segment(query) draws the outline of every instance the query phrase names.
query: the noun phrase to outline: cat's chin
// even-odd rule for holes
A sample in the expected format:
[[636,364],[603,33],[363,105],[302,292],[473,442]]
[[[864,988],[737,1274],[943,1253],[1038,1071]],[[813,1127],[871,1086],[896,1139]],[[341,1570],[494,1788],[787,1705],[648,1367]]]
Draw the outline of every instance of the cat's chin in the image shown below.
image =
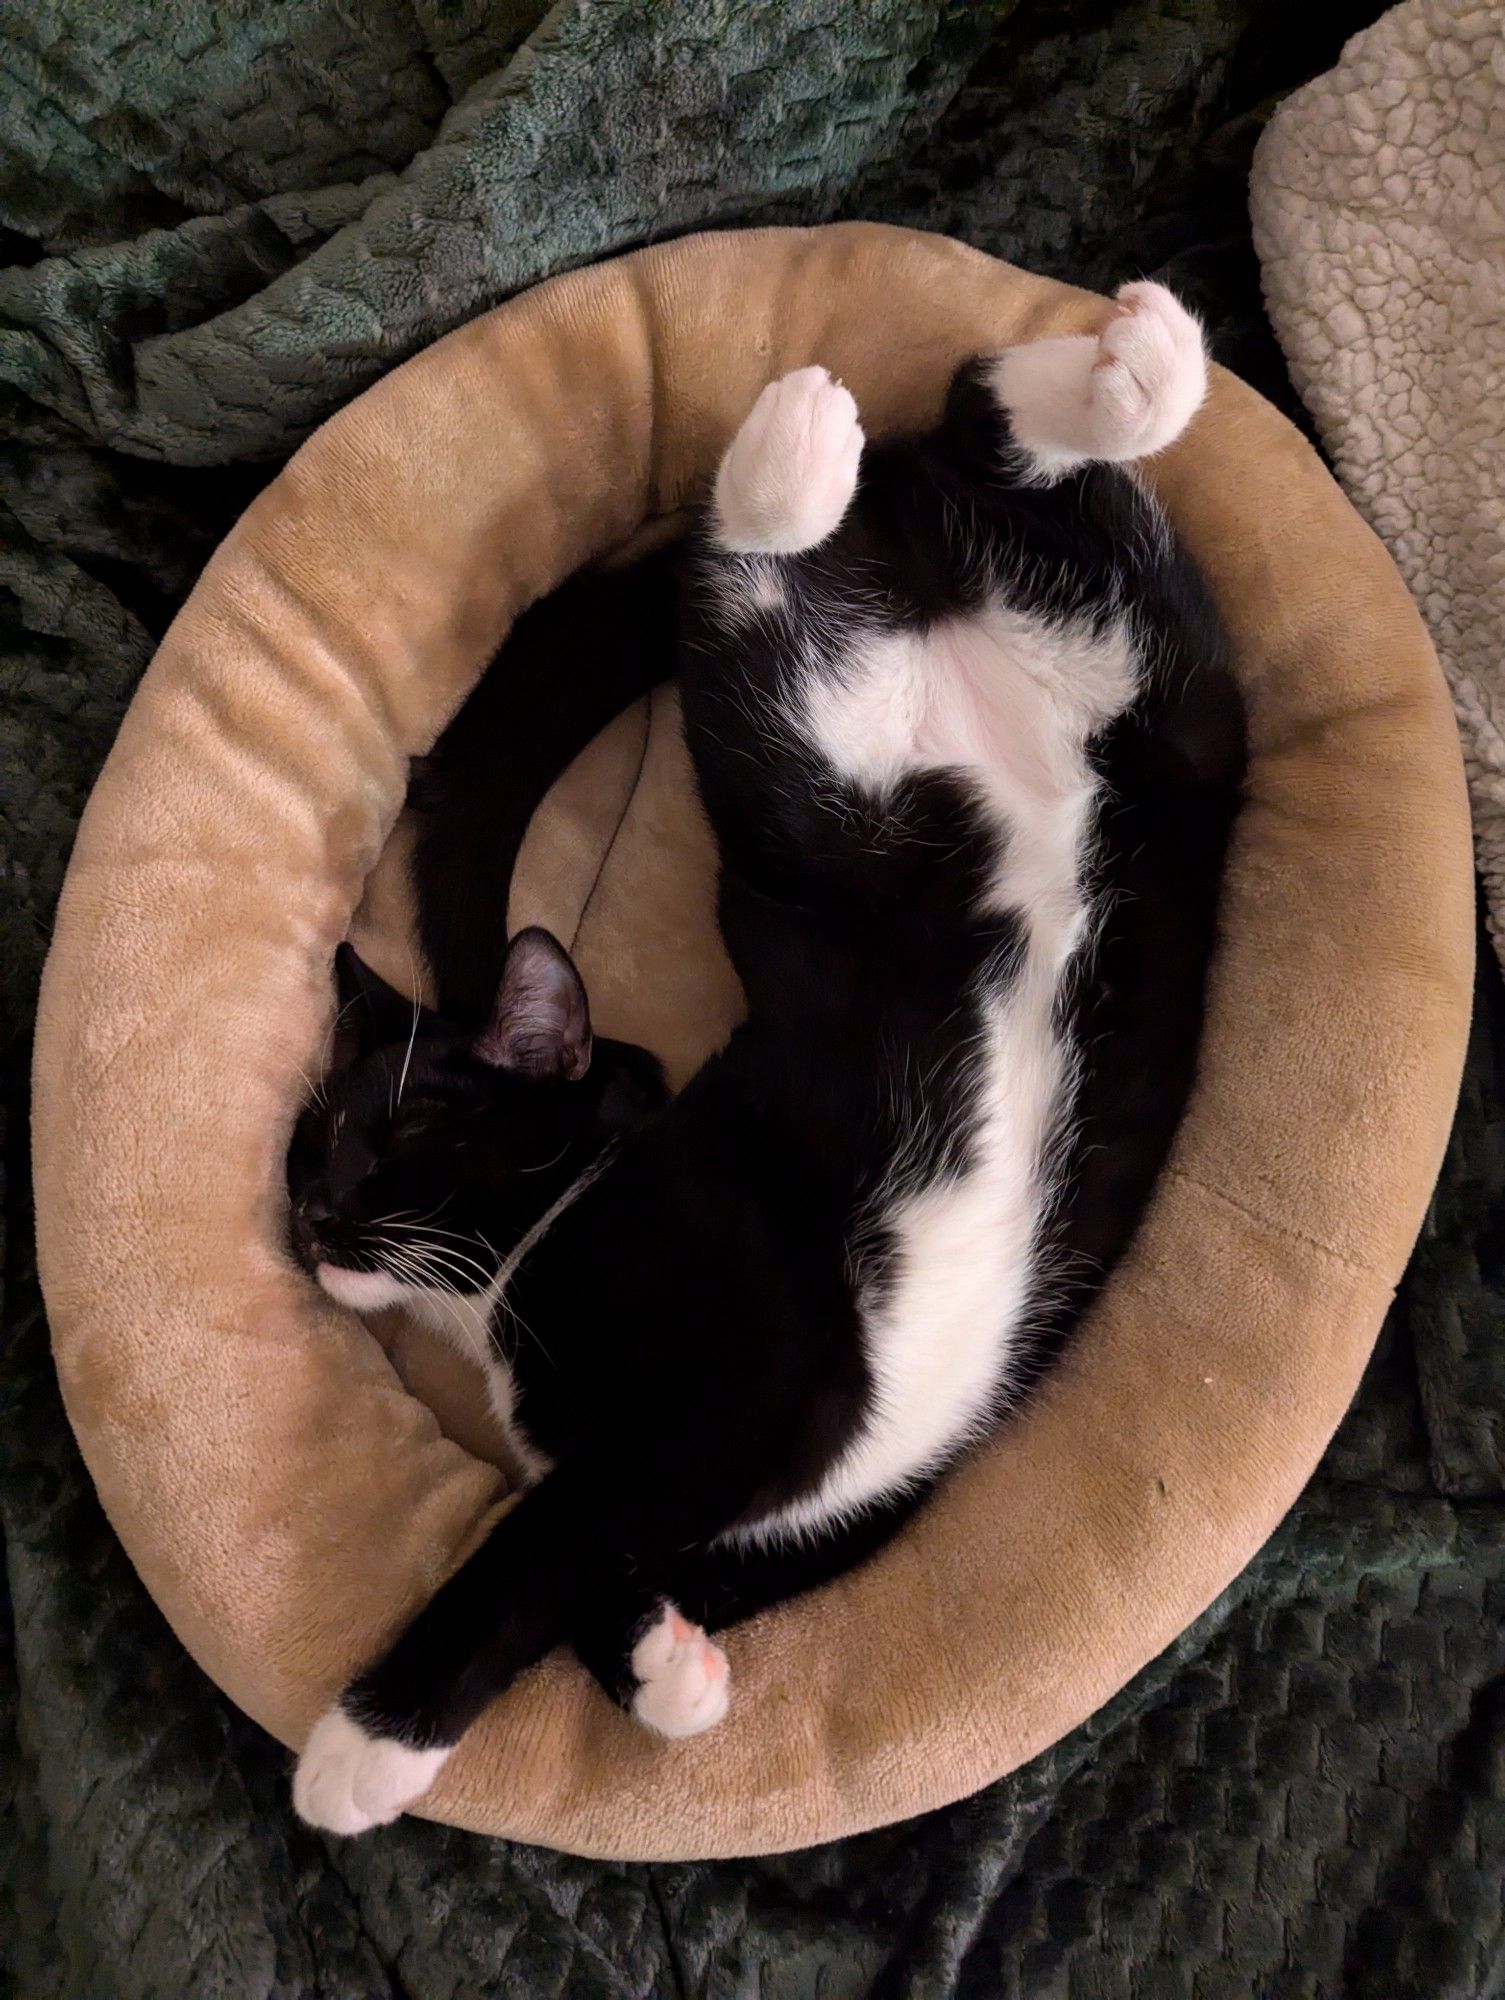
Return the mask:
[[320,1287],[337,1302],[357,1312],[375,1312],[397,1305],[407,1297],[406,1288],[388,1273],[351,1270],[327,1263],[318,1263],[313,1274]]

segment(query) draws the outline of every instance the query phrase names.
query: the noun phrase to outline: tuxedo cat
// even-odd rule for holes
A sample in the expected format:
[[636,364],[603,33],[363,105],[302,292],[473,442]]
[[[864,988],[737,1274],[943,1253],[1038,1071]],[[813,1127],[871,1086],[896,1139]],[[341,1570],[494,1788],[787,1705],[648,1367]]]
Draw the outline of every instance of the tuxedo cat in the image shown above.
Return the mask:
[[935,430],[918,440],[867,447],[851,395],[817,367],[768,385],[728,449],[687,568],[677,658],[687,744],[720,855],[719,923],[747,996],[747,1020],[673,1101],[645,1051],[593,1036],[587,994],[564,948],[537,929],[500,950],[484,1020],[419,1010],[344,956],[363,1047],[300,1119],[289,1160],[294,1244],[316,1281],[356,1311],[403,1304],[463,1344],[485,1366],[524,1497],[312,1731],[293,1785],[304,1818],[349,1833],[389,1819],[428,1788],[470,1722],[523,1670],[566,1639],[627,1710],[666,1736],[692,1735],[726,1712],[728,1668],[707,1630],[823,1579],[867,1554],[1020,1393],[1131,1235],[1192,1080],[1221,866],[1243,772],[1243,719],[1221,630],[1197,570],[1130,469],[1181,434],[1206,393],[1201,330],[1169,292],[1126,286],[1100,335],[1045,340],[965,364]]

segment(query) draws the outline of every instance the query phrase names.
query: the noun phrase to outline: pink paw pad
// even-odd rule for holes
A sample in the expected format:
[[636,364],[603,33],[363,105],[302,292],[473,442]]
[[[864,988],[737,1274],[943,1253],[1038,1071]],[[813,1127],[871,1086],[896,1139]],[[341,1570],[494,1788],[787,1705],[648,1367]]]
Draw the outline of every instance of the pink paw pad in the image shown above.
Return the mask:
[[635,1718],[653,1732],[672,1739],[693,1736],[713,1726],[725,1716],[729,1699],[729,1670],[725,1655],[700,1627],[687,1620],[674,1605],[666,1605],[661,1615],[642,1633],[633,1650],[630,1664],[638,1686],[630,1707]]

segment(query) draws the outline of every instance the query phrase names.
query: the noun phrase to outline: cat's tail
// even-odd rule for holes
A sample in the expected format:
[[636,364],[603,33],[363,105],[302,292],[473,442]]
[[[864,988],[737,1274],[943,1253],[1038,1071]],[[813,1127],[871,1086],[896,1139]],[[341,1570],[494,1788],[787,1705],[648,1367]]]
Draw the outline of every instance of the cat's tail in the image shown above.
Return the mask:
[[1208,360],[1201,324],[1167,288],[1154,282],[1136,282],[1120,288],[1110,318],[1099,334],[1043,339],[1006,350],[992,363],[992,389],[1009,420],[1013,441],[1030,476],[1046,484],[1091,462],[1128,463],[1162,452],[1186,430],[1208,392]]
[[653,550],[629,566],[583,569],[520,616],[496,659],[409,782],[415,829],[410,865],[421,948],[433,975],[440,1011],[459,1025],[478,1029],[489,1018],[508,949],[507,907],[513,871],[532,817],[548,790],[601,728],[673,672],[680,547]]

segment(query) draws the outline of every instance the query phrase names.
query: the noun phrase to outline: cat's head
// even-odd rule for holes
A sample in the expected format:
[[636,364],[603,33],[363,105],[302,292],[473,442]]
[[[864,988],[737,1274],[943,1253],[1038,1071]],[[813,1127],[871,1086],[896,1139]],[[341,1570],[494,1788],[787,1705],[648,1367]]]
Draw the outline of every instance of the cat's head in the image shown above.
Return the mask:
[[289,1150],[290,1235],[295,1255],[331,1296],[359,1310],[376,1310],[424,1292],[481,1293],[491,1286],[508,1252],[615,1135],[663,1099],[662,1074],[643,1049],[593,1038],[586,992],[571,958],[548,932],[535,928],[518,933],[509,947],[490,1019],[479,1033],[467,1032],[389,987],[346,945],[337,956],[342,1026],[355,1042],[352,1060],[328,1076],[300,1113]]

